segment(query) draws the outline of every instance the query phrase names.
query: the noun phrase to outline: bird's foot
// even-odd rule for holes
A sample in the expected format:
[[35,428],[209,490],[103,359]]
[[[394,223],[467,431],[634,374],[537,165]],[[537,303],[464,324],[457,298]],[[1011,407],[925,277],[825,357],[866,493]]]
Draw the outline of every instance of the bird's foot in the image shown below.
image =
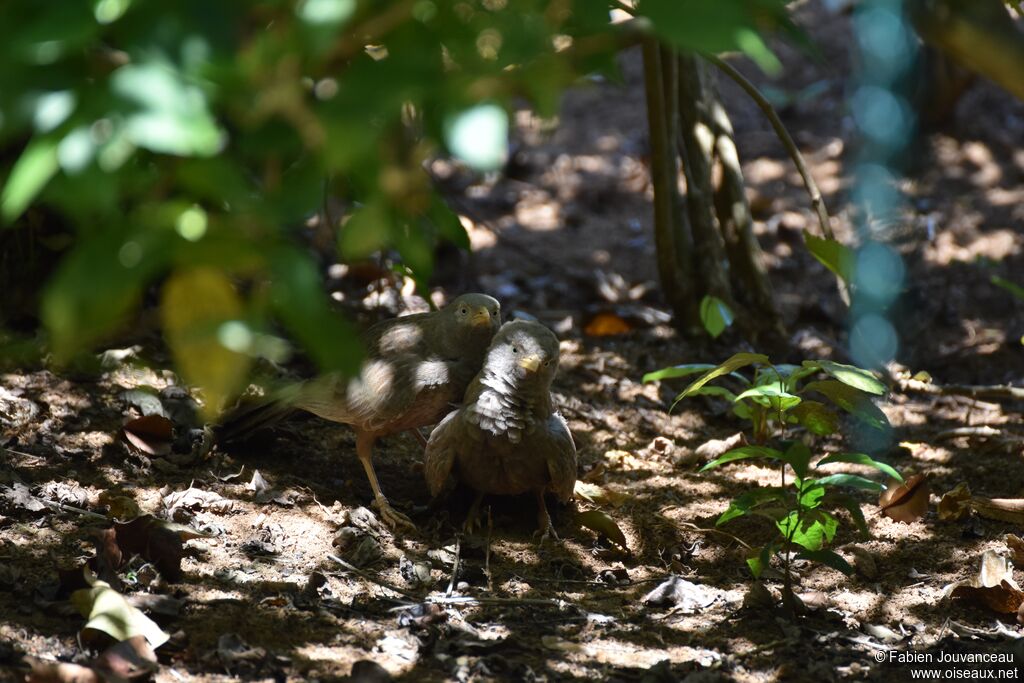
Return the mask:
[[391,528],[394,530],[416,531],[416,527],[412,521],[405,515],[399,512],[393,508],[385,497],[382,495],[376,498],[374,504],[378,511],[381,519]]
[[544,495],[542,491],[537,491],[536,496],[538,507],[538,528],[533,537],[540,535],[539,545],[543,545],[545,540],[552,539],[559,542],[559,537],[554,528],[544,500]]
[[468,535],[472,535],[481,530],[482,526],[480,515],[480,510],[483,494],[478,494],[471,506],[468,512],[463,525],[463,532]]
[[543,526],[534,532],[534,538],[540,537],[538,543],[539,546],[543,546],[546,540],[551,540],[558,542],[561,540],[550,521],[548,520],[546,527]]

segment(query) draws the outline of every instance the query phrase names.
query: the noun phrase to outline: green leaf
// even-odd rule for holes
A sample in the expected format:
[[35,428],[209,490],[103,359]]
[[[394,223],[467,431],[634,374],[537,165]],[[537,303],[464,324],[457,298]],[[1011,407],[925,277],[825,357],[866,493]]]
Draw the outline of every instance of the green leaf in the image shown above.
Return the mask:
[[731,501],[730,506],[719,518],[716,522],[716,526],[722,525],[731,520],[745,515],[757,507],[769,502],[785,502],[787,489],[780,487],[768,487],[760,488],[745,492]]
[[857,417],[870,426],[880,430],[884,430],[889,427],[889,421],[885,415],[871,400],[869,395],[859,389],[835,380],[814,381],[805,386],[804,392],[817,391],[826,397],[839,407]]
[[718,298],[713,296],[707,295],[702,300],[700,306],[700,316],[703,325],[712,338],[716,338],[728,327],[734,322],[734,315],[732,311],[725,302]]
[[800,404],[802,399],[798,396],[791,394],[785,390],[784,386],[778,383],[759,385],[745,391],[736,397],[737,401],[750,397],[755,402],[774,411],[786,411]]
[[661,380],[688,376],[714,369],[715,365],[703,363],[687,364],[674,366],[651,372],[644,375],[642,379],[644,383]]
[[783,455],[782,460],[790,465],[797,477],[801,479],[806,477],[811,456],[811,452],[807,445],[798,440],[791,443]]
[[163,269],[175,253],[174,234],[163,230],[148,230],[132,235],[122,235],[116,227],[108,226],[106,230],[81,241],[63,261],[46,287],[41,308],[42,318],[51,336],[54,353],[59,362],[64,362],[75,352],[86,348],[124,323],[139,301],[145,284]]
[[706,471],[727,463],[745,459],[760,458],[779,460],[785,459],[783,453],[775,449],[769,447],[748,445],[733,449],[703,466],[699,471],[701,472]]
[[820,550],[824,544],[832,540],[838,527],[838,519],[818,508],[801,513],[794,510],[785,518],[776,523],[783,536],[798,545],[809,550]]
[[770,544],[758,549],[753,549],[752,553],[747,557],[746,561],[755,579],[760,577],[763,572],[770,564],[771,557],[774,551],[774,545]]
[[303,344],[320,367],[325,371],[340,370],[350,376],[358,370],[363,355],[358,342],[358,336],[352,326],[333,311],[319,275],[309,256],[296,248],[282,247],[272,253],[271,269],[274,276],[272,303],[278,316],[288,328]]
[[815,479],[815,482],[824,486],[841,486],[866,490],[877,492],[881,492],[885,487],[879,483],[861,476],[844,473],[839,473]]
[[58,170],[57,142],[50,138],[37,138],[28,145],[15,163],[0,195],[0,214],[5,222],[10,222],[21,215]]
[[798,499],[798,503],[802,508],[811,509],[819,507],[826,493],[825,486],[820,484],[820,481],[813,481],[803,488]]
[[754,3],[744,0],[717,0],[710,2],[703,0],[645,0],[638,5],[639,11],[653,22],[655,32],[676,47],[690,51],[719,52],[739,49],[748,55],[768,74],[776,74],[780,63],[757,32],[774,18],[780,24],[784,15],[784,1],[776,0]]
[[743,353],[737,353],[721,364],[710,370],[692,383],[676,398],[676,402],[682,399],[695,394],[699,389],[712,380],[735,371],[743,367],[756,363],[766,364],[770,361],[765,354]]
[[339,242],[339,249],[343,259],[356,260],[364,258],[386,246],[392,238],[394,218],[385,201],[380,198],[375,198],[354,212],[342,227]]
[[814,551],[806,550],[797,554],[797,559],[804,559],[819,563],[837,570],[847,575],[852,575],[854,570],[845,559],[833,551],[829,550],[818,550]]
[[208,108],[205,92],[189,83],[173,64],[160,60],[150,60],[137,63],[130,63],[117,69],[110,77],[111,89],[125,99],[137,105],[138,109],[127,116],[124,129],[132,143],[155,152],[187,156],[211,156],[219,152],[223,146],[225,135],[219,128]]
[[816,467],[832,463],[848,463],[865,465],[877,469],[898,482],[902,483],[904,480],[897,470],[884,462],[878,461],[865,454],[859,453],[835,453],[826,456],[817,462]]
[[848,284],[852,281],[853,272],[856,259],[854,252],[849,248],[835,240],[817,237],[804,231],[805,242],[812,255],[828,269]]
[[842,506],[849,512],[863,538],[868,538],[870,534],[862,511],[859,502],[852,497],[844,493],[838,493],[833,491],[828,493],[826,497],[826,503]]
[[990,279],[991,283],[1006,290],[1020,300],[1024,300],[1024,287],[1003,278],[993,275]]
[[804,400],[801,404],[793,408],[790,413],[797,421],[812,433],[818,436],[826,436],[836,432],[839,425],[839,419],[837,414],[821,402],[810,400]]
[[884,395],[887,391],[886,385],[876,378],[870,371],[853,366],[826,360],[818,361],[804,361],[803,365],[808,368],[820,369],[843,383],[874,395]]
[[469,236],[458,215],[454,212],[437,192],[433,192],[431,198],[431,204],[427,214],[429,219],[437,229],[437,234],[448,239],[461,249],[470,250],[471,246]]
[[786,373],[785,378],[786,385],[788,390],[795,393],[797,383],[804,378],[814,374],[818,371],[818,368],[802,366],[789,366],[794,368],[790,372]]

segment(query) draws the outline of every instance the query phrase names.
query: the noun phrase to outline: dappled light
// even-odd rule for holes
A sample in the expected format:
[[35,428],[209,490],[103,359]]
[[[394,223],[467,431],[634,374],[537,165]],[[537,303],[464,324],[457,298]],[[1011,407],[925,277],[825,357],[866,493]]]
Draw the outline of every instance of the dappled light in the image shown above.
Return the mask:
[[[1010,678],[1024,670],[1024,427],[1024,103],[1018,74],[1006,72],[1024,53],[1022,5],[1005,0],[692,0],[567,1],[297,0],[281,3],[9,2],[0,4],[0,619],[0,678],[13,680],[746,681]],[[950,656],[934,675],[923,663]]]

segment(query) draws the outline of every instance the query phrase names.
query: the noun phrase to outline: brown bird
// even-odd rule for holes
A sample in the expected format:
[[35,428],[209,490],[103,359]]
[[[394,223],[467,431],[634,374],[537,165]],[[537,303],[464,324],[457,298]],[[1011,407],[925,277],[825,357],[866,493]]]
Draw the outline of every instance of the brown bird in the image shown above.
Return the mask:
[[478,493],[466,525],[473,526],[480,501],[485,494],[512,495],[533,492],[537,498],[539,530],[543,539],[555,535],[544,499],[548,491],[566,503],[572,498],[577,472],[576,448],[564,418],[553,411],[550,388],[559,360],[559,344],[554,334],[540,323],[515,321],[504,325],[494,337],[482,369],[467,389],[463,406],[445,417],[429,437],[425,458],[425,474],[431,494],[437,497],[451,474]]
[[366,356],[358,376],[347,378],[339,374],[329,374],[286,388],[271,400],[248,406],[241,406],[226,417],[216,431],[220,443],[238,440],[298,410],[307,411],[325,419],[351,425],[356,433],[356,452],[364,468],[382,519],[390,525],[416,528],[406,516],[393,509],[382,492],[372,462],[373,445],[379,437],[406,430],[416,431],[419,427],[436,423],[462,399],[467,386],[481,367],[489,344],[500,324],[500,304],[486,294],[464,294],[439,311],[406,316],[380,322],[370,327],[363,336]]

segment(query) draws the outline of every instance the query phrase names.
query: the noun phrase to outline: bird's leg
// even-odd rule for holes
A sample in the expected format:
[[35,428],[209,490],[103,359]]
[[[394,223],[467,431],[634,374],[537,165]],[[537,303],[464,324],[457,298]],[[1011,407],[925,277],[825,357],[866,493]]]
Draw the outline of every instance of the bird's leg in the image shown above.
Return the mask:
[[369,434],[357,433],[356,444],[357,455],[364,468],[374,495],[375,503],[384,522],[393,528],[401,527],[411,530],[415,530],[415,526],[410,519],[398,511],[394,510],[382,492],[378,482],[372,460],[372,448],[375,438]]
[[484,493],[477,493],[475,498],[467,514],[463,527],[464,533],[471,534],[480,528],[480,524],[479,516],[480,514],[480,506],[484,497]]
[[546,506],[543,489],[535,493],[538,505],[538,529],[534,536],[541,534],[540,543],[542,546],[544,541],[552,537],[556,541],[560,539],[554,528]]
[[419,443],[423,448],[426,448],[428,442],[426,436],[425,438],[419,429],[415,427],[409,430],[414,436]]

